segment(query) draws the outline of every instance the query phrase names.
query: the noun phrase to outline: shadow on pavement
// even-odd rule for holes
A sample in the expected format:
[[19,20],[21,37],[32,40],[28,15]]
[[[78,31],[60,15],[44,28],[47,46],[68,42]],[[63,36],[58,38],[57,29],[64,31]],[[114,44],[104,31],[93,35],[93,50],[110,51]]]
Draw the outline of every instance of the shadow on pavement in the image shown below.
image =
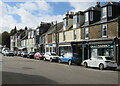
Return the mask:
[[18,73],[8,72],[3,71],[2,74],[2,84],[57,84],[57,82],[49,79],[42,76],[36,75],[31,75]]

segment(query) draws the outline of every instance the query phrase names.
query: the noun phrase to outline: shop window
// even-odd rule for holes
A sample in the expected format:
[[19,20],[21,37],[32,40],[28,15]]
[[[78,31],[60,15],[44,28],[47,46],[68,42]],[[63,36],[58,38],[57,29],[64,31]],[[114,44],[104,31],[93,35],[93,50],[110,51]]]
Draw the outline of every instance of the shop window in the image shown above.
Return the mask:
[[56,47],[53,47],[53,52],[56,52]]
[[107,24],[103,24],[102,27],[102,37],[107,37]]

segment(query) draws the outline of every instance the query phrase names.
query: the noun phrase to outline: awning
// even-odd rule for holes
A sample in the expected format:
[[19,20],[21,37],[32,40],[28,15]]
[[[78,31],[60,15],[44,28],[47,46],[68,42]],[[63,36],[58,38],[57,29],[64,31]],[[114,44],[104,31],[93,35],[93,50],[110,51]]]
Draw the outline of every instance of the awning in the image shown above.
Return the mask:
[[23,49],[27,47],[19,47],[18,49],[22,50]]
[[59,43],[59,47],[66,46],[71,46],[71,43]]

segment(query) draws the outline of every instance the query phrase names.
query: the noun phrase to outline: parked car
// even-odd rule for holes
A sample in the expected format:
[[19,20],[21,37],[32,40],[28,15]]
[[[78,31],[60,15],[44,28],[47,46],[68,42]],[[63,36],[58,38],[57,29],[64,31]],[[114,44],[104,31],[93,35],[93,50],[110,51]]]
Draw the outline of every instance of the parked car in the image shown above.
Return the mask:
[[28,54],[26,51],[22,51],[21,56],[22,57],[27,57],[27,53]]
[[73,55],[73,53],[67,53],[65,54],[61,56],[60,56],[58,61],[59,63],[64,62],[66,62],[70,65],[72,65],[72,63],[75,63],[80,65],[81,63],[81,58],[77,55]]
[[36,59],[40,59],[41,61],[44,57],[44,54],[42,53],[36,52],[38,53],[35,53],[34,58]]
[[58,56],[54,53],[50,53],[48,52],[44,54],[44,59],[42,60],[46,61],[44,60],[49,60],[50,62],[54,61],[58,61],[59,56]]
[[22,51],[18,51],[17,54],[17,56],[21,56]]
[[34,56],[35,52],[29,52],[27,55],[28,58],[34,58]]
[[2,50],[2,54],[4,54],[6,50],[9,50],[9,48],[3,48]]
[[89,59],[83,61],[82,64],[83,65],[86,67],[96,67],[100,69],[101,70],[105,69],[103,68],[108,68],[109,67],[115,69],[117,68],[117,64],[113,59],[112,57],[108,56],[99,56],[95,57],[92,57]]
[[5,50],[3,54],[5,56],[14,56],[14,52],[10,50]]

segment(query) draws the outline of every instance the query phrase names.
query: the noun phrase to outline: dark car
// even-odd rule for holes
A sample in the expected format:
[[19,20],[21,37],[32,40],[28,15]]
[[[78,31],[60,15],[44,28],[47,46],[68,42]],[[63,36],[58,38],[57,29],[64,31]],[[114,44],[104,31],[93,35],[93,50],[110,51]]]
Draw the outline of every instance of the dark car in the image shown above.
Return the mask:
[[21,57],[27,57],[27,54],[29,54],[25,51],[24,50],[21,54]]
[[29,52],[27,56],[29,58],[34,58],[34,56],[35,52]]

